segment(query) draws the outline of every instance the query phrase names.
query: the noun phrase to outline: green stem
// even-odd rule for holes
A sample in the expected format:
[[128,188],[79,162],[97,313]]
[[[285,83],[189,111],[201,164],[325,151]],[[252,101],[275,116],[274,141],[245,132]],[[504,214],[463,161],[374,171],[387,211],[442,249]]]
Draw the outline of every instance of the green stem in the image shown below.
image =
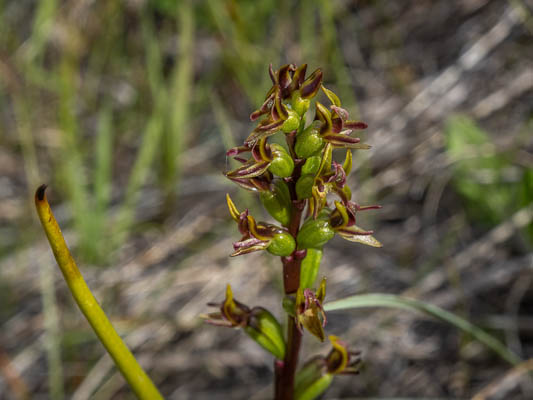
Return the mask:
[[139,399],[156,400],[163,398],[155,386],[118,334],[97,302],[82,276],[67,246],[58,224],[51,210],[45,194],[46,185],[42,185],[37,190],[35,196],[36,209],[57,262],[68,286],[76,302],[100,340]]
[[276,382],[276,388],[278,388],[276,395],[276,400],[294,400],[294,383],[302,339],[302,334],[297,327],[295,318],[291,316],[288,316],[288,331],[286,355],[283,364],[283,369],[279,377],[279,382]]
[[[302,334],[298,328],[296,323],[296,319],[292,316],[288,315],[287,347],[285,357],[282,365],[276,365],[275,384],[275,400],[292,400],[294,397],[294,383],[302,339]],[[288,257],[282,257],[284,289],[286,295],[294,294],[299,289],[300,275],[300,270],[302,258],[301,251],[296,250]],[[301,173],[301,165],[295,163],[296,165],[288,185],[291,196],[291,200],[293,207],[291,215],[291,219],[287,227],[292,236],[296,238],[299,230],[302,214],[304,204],[298,201],[296,194],[295,185]],[[294,147],[296,131],[286,136],[290,154],[296,159]],[[306,121],[302,118],[300,122],[300,127],[298,131],[301,131],[303,125]]]

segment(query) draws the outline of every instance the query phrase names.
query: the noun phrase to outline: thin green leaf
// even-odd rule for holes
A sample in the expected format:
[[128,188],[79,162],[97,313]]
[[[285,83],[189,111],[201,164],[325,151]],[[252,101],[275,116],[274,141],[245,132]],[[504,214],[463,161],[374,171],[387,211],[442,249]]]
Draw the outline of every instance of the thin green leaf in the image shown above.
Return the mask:
[[413,299],[395,295],[375,293],[375,294],[356,295],[328,303],[324,305],[325,311],[330,311],[357,308],[372,307],[380,307],[397,308],[412,311],[417,311],[434,317],[440,320],[448,323],[469,334],[478,341],[492,350],[505,360],[514,365],[518,364],[521,360],[518,356],[511,351],[501,342],[480,328],[474,325],[468,321],[456,315],[437,306]]

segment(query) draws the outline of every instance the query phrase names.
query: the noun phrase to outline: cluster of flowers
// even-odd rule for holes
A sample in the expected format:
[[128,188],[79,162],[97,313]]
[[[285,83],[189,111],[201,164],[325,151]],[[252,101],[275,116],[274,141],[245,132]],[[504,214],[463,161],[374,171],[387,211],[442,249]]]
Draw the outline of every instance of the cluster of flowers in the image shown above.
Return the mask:
[[[370,148],[358,138],[350,136],[352,131],[366,128],[366,123],[350,120],[337,95],[323,85],[323,73],[319,68],[306,77],[306,64],[299,66],[288,64],[274,71],[270,65],[269,73],[273,84],[260,108],[251,114],[250,119],[254,121],[261,119],[242,145],[228,150],[227,155],[240,163],[239,167],[225,173],[226,177],[245,189],[259,193],[263,205],[278,224],[257,221],[247,210],[240,212],[227,194],[227,203],[231,216],[235,221],[242,236],[234,245],[232,257],[263,250],[282,257],[284,264],[296,260],[301,262],[290,264],[295,268],[299,268],[296,294],[286,290],[287,296],[284,301],[284,308],[295,320],[299,330],[307,329],[321,341],[325,340],[324,327],[326,318],[322,305],[325,295],[325,279],[314,292],[313,289],[322,256],[322,247],[337,234],[347,240],[377,247],[382,245],[372,236],[372,232],[356,226],[357,212],[379,208],[379,206],[361,206],[352,200],[352,193],[346,182],[352,167],[352,150]],[[281,361],[285,356],[285,343],[280,325],[270,312],[260,307],[250,308],[233,299],[231,289],[228,285],[225,301],[216,305],[221,311],[208,315],[208,322],[219,325],[243,328],[248,334]],[[329,381],[333,374],[356,372],[360,361],[358,353],[352,352],[338,338],[330,336],[333,348],[328,356],[312,359],[299,373],[301,385],[306,386],[308,379]],[[283,131],[288,146],[268,142],[272,135]],[[333,161],[333,149],[345,150],[345,155],[343,164]],[[321,89],[330,103],[329,107],[314,99]],[[314,119],[307,124],[306,117],[314,102]],[[333,194],[335,201],[328,200],[328,194]],[[299,385],[297,377],[296,392]]]

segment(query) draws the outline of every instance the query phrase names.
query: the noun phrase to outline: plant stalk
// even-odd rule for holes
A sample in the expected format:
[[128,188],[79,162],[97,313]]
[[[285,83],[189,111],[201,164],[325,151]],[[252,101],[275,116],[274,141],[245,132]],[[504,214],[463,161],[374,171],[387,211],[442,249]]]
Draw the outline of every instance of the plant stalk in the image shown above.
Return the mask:
[[76,302],[100,340],[114,361],[116,365],[139,399],[144,400],[157,400],[163,398],[153,383],[115,330],[111,323],[89,289],[70,252],[47,200],[45,193],[46,185],[42,185],[37,190],[35,196],[35,203],[38,215],[63,276]]
[[[302,339],[302,334],[297,326],[295,317],[288,315],[287,339],[287,346],[285,358],[282,363],[275,361],[275,400],[294,400],[294,383],[298,360]],[[295,293],[299,287],[302,254],[297,249],[288,257],[282,257],[283,269],[283,278],[285,295],[290,295]],[[300,226],[303,208],[302,203],[298,201],[296,194],[295,185],[301,173],[301,165],[297,164],[288,183],[293,208],[291,215],[291,219],[287,227],[291,235],[296,239]],[[291,134],[287,135],[287,142],[289,149],[291,155],[295,158],[294,145],[296,131]],[[303,118],[300,125],[303,126]]]

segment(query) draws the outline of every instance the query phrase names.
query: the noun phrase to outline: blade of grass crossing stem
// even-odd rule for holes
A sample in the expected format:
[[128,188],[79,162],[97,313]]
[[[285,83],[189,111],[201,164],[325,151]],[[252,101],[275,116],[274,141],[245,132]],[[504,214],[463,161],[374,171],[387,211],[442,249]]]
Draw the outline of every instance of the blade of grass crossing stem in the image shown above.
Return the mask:
[[37,190],[35,196],[35,203],[38,215],[51,247],[56,260],[66,282],[77,304],[100,340],[137,396],[142,400],[162,399],[161,395],[155,386],[118,334],[97,302],[82,276],[68,248],[47,200],[45,193],[46,186],[42,185]]
[[171,79],[170,97],[171,101],[168,102],[168,116],[170,128],[165,130],[163,151],[164,173],[164,184],[167,197],[167,205],[172,206],[177,195],[178,180],[180,176],[180,162],[179,158],[186,144],[190,121],[191,96],[194,92],[193,87],[194,34],[195,30],[195,16],[193,2],[188,0],[178,3],[177,21],[179,30],[179,46],[180,52],[177,58],[177,63],[173,71]]
[[514,365],[518,364],[522,360],[498,340],[480,328],[460,317],[437,306],[413,299],[395,295],[375,293],[377,294],[369,294],[353,296],[327,303],[323,306],[326,311],[330,311],[370,307],[380,307],[397,308],[412,311],[417,311],[431,316],[448,323],[469,334],[478,341],[492,350],[505,360]]

